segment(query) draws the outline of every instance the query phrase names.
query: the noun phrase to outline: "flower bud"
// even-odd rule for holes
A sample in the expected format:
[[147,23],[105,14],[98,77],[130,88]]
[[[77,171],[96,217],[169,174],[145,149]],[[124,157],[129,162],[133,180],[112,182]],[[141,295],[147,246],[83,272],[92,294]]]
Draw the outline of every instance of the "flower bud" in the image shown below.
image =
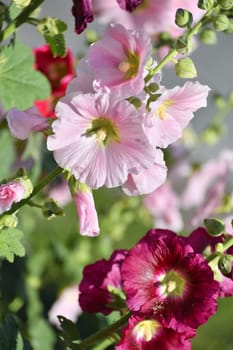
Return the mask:
[[229,94],[228,98],[228,102],[232,109],[233,109],[233,91]]
[[194,78],[197,76],[197,72],[194,64],[191,58],[187,57],[183,58],[182,58],[176,63],[175,68],[176,74],[181,78]]
[[226,102],[224,98],[222,98],[224,97],[218,94],[215,94],[213,97],[213,101],[215,105],[218,109],[221,109],[226,107]]
[[200,34],[200,40],[205,44],[209,45],[216,44],[217,42],[217,37],[215,31],[213,31],[213,30],[209,28],[205,28]]
[[223,14],[218,14],[220,15],[216,16],[213,22],[214,27],[216,30],[217,31],[223,31],[228,29],[229,24],[229,20],[227,16]]
[[49,199],[44,205],[42,211],[44,216],[49,220],[57,216],[63,216],[64,214],[64,212],[62,208],[58,206],[57,202],[55,200],[51,199]]
[[157,83],[153,82],[154,83],[150,83],[148,87],[149,91],[153,93],[154,92],[155,92],[159,89],[159,85]]
[[179,36],[181,37],[177,38],[175,45],[176,50],[181,54],[187,54],[192,51],[192,44],[191,40],[186,38],[186,36]]
[[226,254],[221,257],[218,262],[218,267],[220,271],[221,271],[224,276],[229,276],[232,270],[232,266],[233,256],[229,254]]
[[175,21],[176,25],[182,28],[186,27],[187,26],[192,24],[193,18],[192,14],[188,11],[184,9],[180,8],[176,10]]
[[199,0],[198,2],[198,6],[200,9],[207,10],[211,10],[209,9],[213,8],[215,1],[216,0]]
[[233,6],[233,0],[219,0],[218,2],[222,10],[230,10]]
[[206,228],[209,234],[210,235],[214,237],[220,236],[224,231],[225,229],[225,225],[223,221],[217,218],[213,218],[211,219],[205,219],[204,222]]

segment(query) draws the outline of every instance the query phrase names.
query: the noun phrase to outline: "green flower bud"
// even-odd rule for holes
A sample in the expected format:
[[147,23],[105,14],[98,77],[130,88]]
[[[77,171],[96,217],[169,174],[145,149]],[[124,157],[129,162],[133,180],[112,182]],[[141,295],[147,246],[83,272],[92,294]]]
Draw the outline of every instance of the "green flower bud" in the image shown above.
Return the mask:
[[159,89],[159,85],[156,83],[150,83],[148,87],[149,91],[153,93],[154,92],[155,92]]
[[176,10],[175,21],[176,25],[182,28],[186,27],[187,26],[192,24],[193,18],[192,14],[188,11],[181,8],[180,8]]
[[136,107],[134,108],[139,108],[140,107],[142,103],[140,99],[136,97],[133,96],[129,98],[128,101]]
[[11,215],[5,215],[0,218],[0,230],[5,227],[14,228],[17,226],[18,222],[18,221],[17,217],[13,214]]
[[212,8],[213,8],[214,4],[215,4],[215,0],[199,0],[198,2],[198,6],[199,8],[204,10],[208,10]]
[[217,38],[216,34],[213,30],[209,28],[205,28],[200,34],[200,40],[205,44],[209,45],[216,44],[217,42]]
[[228,98],[228,102],[232,109],[233,109],[233,91],[229,94]]
[[231,273],[232,269],[232,265],[233,257],[232,255],[226,254],[221,257],[218,262],[218,267],[222,274],[226,276],[227,276]]
[[17,181],[21,183],[21,184],[24,188],[24,193],[23,197],[24,199],[28,198],[31,194],[33,190],[33,186],[31,180],[25,176],[23,177],[19,177],[14,180]]
[[194,64],[191,58],[187,57],[183,58],[182,58],[176,63],[175,68],[176,74],[181,78],[194,78],[197,76],[197,72]]
[[57,216],[63,216],[64,214],[64,213],[63,209],[58,206],[57,202],[52,199],[49,199],[44,205],[42,211],[44,216],[49,220],[54,217]]
[[230,10],[233,6],[233,0],[219,0],[218,2],[222,10]]
[[218,109],[221,109],[226,107],[226,102],[224,98],[220,95],[219,94],[215,94],[213,97],[213,101],[215,105]]
[[224,134],[225,130],[225,128],[224,126],[219,124],[213,123],[202,133],[202,140],[206,143],[212,145],[219,141],[220,137]]
[[189,39],[184,35],[185,36],[179,36],[181,37],[177,38],[175,45],[176,50],[181,54],[187,54],[192,51],[192,41]]
[[218,16],[214,18],[213,24],[215,29],[217,30],[215,31],[223,31],[228,29],[229,24],[229,20],[227,16],[223,14],[219,14]]
[[228,18],[229,22],[228,28],[227,28],[226,32],[232,34],[233,34],[233,18]]
[[14,3],[17,8],[23,8],[29,6],[31,2],[31,0],[13,0]]
[[219,236],[223,233],[225,229],[225,225],[223,221],[217,218],[213,218],[211,219],[205,219],[204,222],[206,228],[209,234],[210,235],[215,237]]

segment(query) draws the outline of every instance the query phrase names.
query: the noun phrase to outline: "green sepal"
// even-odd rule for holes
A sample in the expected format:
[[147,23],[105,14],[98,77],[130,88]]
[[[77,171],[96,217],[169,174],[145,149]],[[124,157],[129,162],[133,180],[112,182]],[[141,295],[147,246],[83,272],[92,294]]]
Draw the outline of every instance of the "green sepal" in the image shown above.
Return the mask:
[[225,230],[225,225],[223,221],[218,218],[214,218],[210,219],[205,219],[204,222],[206,228],[209,234],[210,235],[214,237],[215,237],[219,236],[223,234]]

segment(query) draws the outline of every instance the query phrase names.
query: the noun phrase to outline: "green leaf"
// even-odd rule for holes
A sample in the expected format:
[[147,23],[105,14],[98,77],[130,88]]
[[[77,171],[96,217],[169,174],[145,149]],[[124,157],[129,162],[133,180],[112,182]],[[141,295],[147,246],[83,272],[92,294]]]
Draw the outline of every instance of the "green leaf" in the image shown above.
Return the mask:
[[33,55],[31,51],[27,46],[23,45],[16,41],[15,44],[3,47],[0,54],[0,99],[3,105],[6,110],[15,107],[23,110],[32,106],[35,100],[39,100],[47,98],[50,93],[50,85],[44,75],[34,69],[33,65],[34,61]]
[[15,255],[21,257],[25,256],[25,250],[23,246],[20,241],[22,239],[23,235],[23,234],[20,230],[12,228],[5,228],[0,231],[0,256],[6,258],[9,262],[13,262],[14,261],[14,257]]
[[37,27],[38,31],[44,36],[46,42],[49,44],[54,57],[59,56],[65,56],[66,52],[65,38],[63,32],[67,31],[67,27],[66,23],[56,18],[48,17],[44,17],[40,22]]

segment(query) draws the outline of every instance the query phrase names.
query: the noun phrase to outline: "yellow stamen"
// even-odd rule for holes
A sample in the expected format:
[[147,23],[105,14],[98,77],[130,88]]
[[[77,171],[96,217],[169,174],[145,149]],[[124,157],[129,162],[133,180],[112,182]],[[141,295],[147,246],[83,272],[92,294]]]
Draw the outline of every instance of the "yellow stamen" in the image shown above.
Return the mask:
[[167,118],[166,111],[166,107],[170,106],[175,102],[172,100],[168,100],[164,102],[163,102],[156,111],[156,113],[161,120],[166,120]]
[[157,321],[153,320],[144,320],[140,322],[134,327],[133,332],[138,339],[142,339],[145,341],[151,341],[151,340],[156,333],[157,329],[161,326],[160,325]]

